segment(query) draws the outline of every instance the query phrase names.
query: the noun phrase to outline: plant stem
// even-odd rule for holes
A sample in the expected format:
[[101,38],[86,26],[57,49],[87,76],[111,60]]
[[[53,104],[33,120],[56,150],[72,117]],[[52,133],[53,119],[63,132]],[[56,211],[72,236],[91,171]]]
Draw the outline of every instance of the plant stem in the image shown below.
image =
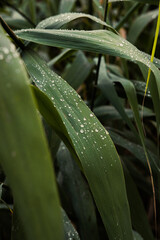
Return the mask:
[[16,45],[22,49],[26,48],[25,47],[23,43],[21,41],[15,34],[8,25],[3,19],[0,15],[0,22],[2,26],[11,38],[12,38]]
[[[96,94],[98,81],[99,75],[100,66],[101,62],[102,54],[99,54],[98,56],[98,60],[96,72],[95,82],[94,82],[92,95],[91,102],[91,110],[93,111],[94,106],[94,102]],[[104,16],[104,20],[106,23],[108,8],[108,0],[106,0],[105,3],[105,9]],[[107,27],[103,26],[103,30],[104,29]]]

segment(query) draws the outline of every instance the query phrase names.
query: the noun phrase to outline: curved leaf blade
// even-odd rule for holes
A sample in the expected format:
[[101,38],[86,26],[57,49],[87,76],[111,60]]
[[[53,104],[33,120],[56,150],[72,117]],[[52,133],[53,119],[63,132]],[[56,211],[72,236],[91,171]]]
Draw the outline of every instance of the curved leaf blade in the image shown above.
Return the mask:
[[109,0],[110,3],[117,2],[129,1],[134,2],[140,2],[146,4],[153,4],[151,5],[155,4],[158,5],[159,1],[160,0]]
[[[103,220],[105,226],[110,239],[121,238],[125,240],[132,239],[132,234],[129,210],[126,196],[124,179],[121,164],[113,143],[107,132],[89,109],[77,94],[65,81],[50,70],[44,62],[34,53],[30,51],[25,51],[22,55],[30,75],[39,89],[45,92],[47,96],[43,98],[44,107],[40,109],[41,113],[49,120],[51,124],[56,121],[56,118],[61,119],[62,128],[57,128],[61,136],[65,135],[64,142],[68,141],[71,147],[76,154],[80,161],[89,184],[96,203]],[[45,107],[45,101],[48,102],[48,97],[52,103],[47,110]],[[38,101],[41,101],[41,97],[36,89],[36,96]]]
[[60,3],[59,7],[59,11],[60,13],[69,12],[72,10],[75,4],[76,0],[66,0],[68,1],[64,0],[61,0]]
[[23,39],[42,44],[46,45],[67,48],[78,49],[91,52],[105,54],[109,54],[113,56],[118,56],[129,60],[134,62],[138,64],[146,80],[146,73],[148,72],[148,68],[150,68],[152,72],[151,77],[149,84],[149,88],[151,93],[155,111],[156,115],[157,125],[157,129],[159,129],[160,121],[160,113],[159,109],[160,101],[160,81],[159,83],[160,72],[153,63],[150,62],[144,53],[139,50],[133,45],[126,40],[122,38],[118,35],[112,32],[105,30],[84,31],[70,30],[50,30],[33,29],[29,30],[22,30],[16,32],[19,37]]
[[51,17],[50,17],[42,21],[38,24],[36,28],[39,29],[59,29],[64,26],[64,25],[69,23],[75,20],[82,18],[86,18],[91,20],[108,28],[116,32],[111,26],[100,19],[96,17],[89,14],[81,13],[63,13],[65,14],[61,14]]
[[134,44],[138,38],[141,33],[144,29],[149,23],[157,18],[158,14],[158,10],[156,10],[158,9],[151,11],[141,15],[138,17],[136,19],[131,26],[129,30],[127,38],[128,40],[129,41]]
[[123,107],[123,106],[119,100],[118,94],[117,93],[114,87],[111,76],[107,72],[105,63],[104,58],[103,58],[101,62],[99,76],[98,86],[101,90],[103,94],[117,110],[120,114],[122,118],[128,125],[133,132],[137,138],[138,140],[139,138],[137,132],[134,126],[131,121],[128,117]]

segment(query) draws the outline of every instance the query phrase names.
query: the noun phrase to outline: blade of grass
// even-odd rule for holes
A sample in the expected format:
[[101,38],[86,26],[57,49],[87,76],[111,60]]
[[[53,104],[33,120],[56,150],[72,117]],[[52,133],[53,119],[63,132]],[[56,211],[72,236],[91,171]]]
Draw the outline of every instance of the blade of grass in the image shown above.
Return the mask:
[[70,67],[67,68],[64,72],[63,77],[75,90],[86,80],[88,76],[91,72],[92,69],[94,65],[89,62],[87,58],[82,51],[78,51],[76,54],[76,56]]
[[147,68],[150,67],[153,73],[152,76],[153,80],[150,81],[149,88],[151,93],[155,111],[156,115],[157,126],[157,130],[159,129],[160,121],[160,113],[159,109],[160,101],[160,84],[159,79],[160,73],[159,71],[152,62],[150,62],[144,53],[140,51],[134,46],[127,41],[116,34],[112,32],[105,30],[86,31],[68,30],[48,30],[32,29],[30,30],[24,30],[16,32],[20,38],[45,45],[61,47],[66,47],[74,49],[79,49],[92,52],[97,53],[109,54],[113,56],[117,56],[133,61],[138,64],[142,72],[145,76]]
[[[92,92],[91,105],[91,109],[93,112],[94,105],[96,94],[97,87],[98,83],[99,74],[101,62],[102,54],[99,54],[98,59],[97,67],[96,70],[96,74],[94,83]],[[108,0],[105,0],[104,15],[104,22],[108,21],[107,20],[107,17],[109,8],[108,4]],[[103,26],[103,29],[105,29],[105,26]]]
[[101,90],[103,94],[117,110],[119,112],[123,119],[124,120],[135,135],[139,141],[139,137],[136,129],[128,117],[124,110],[123,105],[122,105],[114,87],[113,82],[108,78],[110,78],[108,74],[107,75],[107,71],[105,63],[104,58],[102,58],[101,67],[100,65],[99,79],[98,88],[101,89]]
[[69,199],[70,204],[73,208],[75,218],[77,219],[77,223],[80,235],[82,239],[86,239],[98,240],[98,232],[96,216],[95,208],[92,196],[91,195],[88,185],[84,179],[84,178],[77,164],[72,157],[69,151],[63,143],[62,142],[57,155],[57,165],[60,171],[58,177],[59,175],[58,182],[59,182],[63,192],[67,194],[67,196]]
[[[159,32],[160,26],[160,0],[159,2],[159,11],[157,23],[155,35],[153,46],[152,51],[151,58],[151,62],[153,62],[156,49]],[[147,79],[146,84],[144,96],[143,100],[142,107],[144,106],[145,97],[147,92],[148,87],[151,73],[151,69],[149,68]]]
[[1,164],[6,175],[13,193],[14,199],[19,216],[24,225],[24,229],[28,240],[42,239],[53,240],[53,238],[61,240],[63,237],[62,218],[61,217],[60,206],[52,164],[45,137],[41,122],[36,111],[36,107],[35,100],[29,86],[27,75],[23,64],[16,51],[14,46],[6,37],[1,27],[0,28],[0,70],[1,74],[0,89],[0,147],[1,145],[0,158]]
[[110,0],[108,1],[112,3],[113,2],[123,2],[128,1],[135,2],[139,2],[147,4],[151,4],[154,5],[152,4],[158,5],[159,1],[158,3],[159,0]]
[[32,21],[35,25],[36,22],[36,1],[34,0],[29,0],[29,8]]
[[[159,13],[157,23],[155,35],[155,37],[152,50],[151,58],[151,62],[153,62],[156,49],[159,32],[160,24],[160,2],[159,4]],[[146,85],[144,97],[145,98],[148,87],[150,77],[151,71],[151,69],[149,68],[147,80]]]
[[75,4],[76,0],[66,0],[68,1],[64,0],[60,0],[59,9],[59,13],[61,13],[70,12],[73,8]]
[[146,158],[148,167],[149,169],[151,182],[152,186],[153,194],[154,207],[155,223],[155,227],[157,233],[157,223],[156,202],[155,189],[153,175],[152,170],[149,159],[147,151],[145,144],[144,139],[143,127],[141,121],[138,109],[138,104],[137,100],[136,93],[134,86],[131,81],[127,81],[127,80],[120,79],[119,81],[123,86],[124,88],[129,101],[129,102],[134,114],[135,120],[139,134],[139,135],[143,149],[144,149],[144,153]]
[[39,29],[59,29],[66,25],[67,24],[75,20],[83,18],[86,18],[104,26],[115,32],[116,32],[115,29],[104,21],[94,16],[88,14],[82,13],[63,13],[65,14],[61,14],[47,18],[42,21],[38,24],[36,28]]
[[123,25],[132,15],[132,13],[134,13],[141,5],[139,3],[135,3],[128,11],[125,15],[121,20],[120,22],[119,20],[119,22],[115,27],[116,30],[118,31]]
[[157,10],[153,10],[143,14],[136,18],[132,25],[131,26],[128,33],[127,37],[128,41],[132,42],[131,43],[135,44],[136,41],[141,33],[150,22],[155,20],[156,17],[157,19],[158,14],[158,10],[156,9]]
[[151,230],[151,228],[149,224],[143,203],[140,196],[137,188],[132,178],[129,173],[128,169],[124,166],[124,171],[126,183],[127,190],[127,194],[131,211],[131,216],[134,229],[140,233],[144,240],[154,240],[153,234]]
[[34,92],[38,102],[39,109],[44,116],[55,129],[62,139],[68,146],[71,151],[75,153],[81,164],[85,175],[87,179],[95,201],[104,223],[105,227],[110,239],[121,238],[125,240],[132,239],[132,235],[129,211],[125,191],[124,181],[121,164],[113,144],[107,132],[89,109],[77,94],[67,83],[48,68],[44,61],[39,58],[33,51],[25,51],[23,54],[23,58],[30,75],[37,86],[40,90],[34,88]]

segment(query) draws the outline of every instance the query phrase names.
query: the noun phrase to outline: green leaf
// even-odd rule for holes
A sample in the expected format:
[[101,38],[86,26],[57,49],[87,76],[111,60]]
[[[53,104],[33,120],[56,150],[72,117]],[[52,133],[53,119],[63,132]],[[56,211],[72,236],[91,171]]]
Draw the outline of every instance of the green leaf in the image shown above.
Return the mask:
[[[94,112],[98,119],[104,123],[106,123],[110,121],[119,120],[123,120],[122,116],[121,116],[115,108],[116,107],[103,105],[101,106],[99,106],[94,108]],[[125,113],[127,114],[128,118],[132,120],[134,119],[133,112],[131,109],[125,108],[124,109]],[[143,111],[143,116],[144,118],[149,117],[153,117],[154,115],[154,113],[148,110],[144,110],[146,111]],[[139,113],[142,114],[142,111]]]
[[10,235],[11,230],[12,218],[10,211],[9,212],[9,207],[11,207],[11,204],[10,206],[6,206],[6,205],[1,203],[0,206],[0,235],[1,239],[10,239],[11,237],[11,233]]
[[65,14],[61,14],[51,17],[47,18],[39,23],[36,28],[39,29],[59,29],[65,25],[75,20],[82,18],[86,18],[91,20],[108,28],[116,32],[111,26],[105,23],[105,22],[98,18],[94,16],[88,14],[82,13],[63,13]]
[[65,237],[64,238],[65,240],[69,240],[73,239],[76,240],[80,240],[78,232],[76,230],[72,224],[70,220],[64,210],[62,209],[63,220],[64,228]]
[[1,183],[0,186],[0,200],[2,197],[2,189],[3,183]]
[[22,30],[16,32],[19,37],[23,39],[42,44],[50,46],[77,49],[88,51],[96,53],[107,54],[114,56],[117,56],[133,61],[138,64],[146,80],[146,75],[148,72],[148,67],[151,68],[152,74],[151,75],[151,79],[149,83],[149,88],[151,93],[155,111],[156,115],[157,125],[157,129],[159,129],[160,121],[160,113],[159,109],[160,103],[160,81],[159,83],[160,72],[155,66],[154,64],[149,61],[144,53],[140,51],[133,45],[118,35],[112,32],[105,30],[86,31],[68,30],[50,30],[33,29],[29,30]]
[[73,207],[74,215],[77,221],[77,226],[79,230],[80,235],[82,239],[88,239],[97,240],[98,238],[98,230],[97,225],[95,208],[91,194],[88,185],[84,179],[78,166],[72,157],[70,153],[63,143],[62,143],[59,149],[57,156],[57,165],[59,170],[58,179],[59,184],[61,188],[65,195],[66,194],[69,199],[69,204]]
[[136,130],[132,123],[125,112],[123,107],[117,94],[112,81],[109,79],[111,79],[110,76],[112,75],[108,75],[106,70],[106,66],[105,64],[104,57],[101,62],[101,63],[98,82],[98,86],[101,90],[103,94],[117,110],[120,114],[123,119],[127,124],[133,132],[137,138],[139,138]]
[[57,152],[61,141],[57,134],[55,132],[51,127],[51,126],[47,124],[47,123],[43,118],[43,124],[45,131],[46,137],[48,141],[48,144],[52,158],[53,162],[56,157]]
[[112,74],[113,79],[112,77],[112,81],[114,82],[117,82],[121,84],[123,87],[127,96],[128,100],[133,111],[136,124],[138,129],[139,135],[141,139],[142,142],[144,142],[144,138],[143,129],[140,117],[139,111],[137,98],[135,88],[132,82],[126,79],[117,77],[115,79],[115,75],[114,78]]
[[[22,239],[26,240],[26,236],[24,232],[24,225],[23,227],[22,222],[17,213],[17,211],[15,207],[14,208],[13,220],[12,233],[12,240],[22,240]],[[63,219],[64,235],[64,240],[70,240],[72,237],[75,240],[80,240],[78,233],[75,229],[67,215],[63,209],[61,209]]]
[[134,240],[143,240],[143,239],[140,235],[140,234],[135,231],[133,231]]
[[18,215],[17,209],[14,205],[14,209],[12,222],[12,226],[11,239],[14,240],[22,240],[20,239],[26,240],[26,238],[27,240],[26,235],[24,231],[24,227],[22,222]]
[[17,18],[15,17],[16,18],[10,17],[4,17],[4,19],[11,28],[16,29],[29,28],[33,27],[29,22],[22,18],[18,17]]
[[66,59],[66,58],[74,53],[74,50],[70,49],[66,49],[64,50],[58,55],[48,62],[48,66],[50,67],[55,64],[58,63],[63,60]]
[[[147,168],[148,168],[146,160],[146,156],[145,156],[143,148],[139,145],[133,142],[132,142],[118,134],[114,132],[109,130],[110,135],[112,139],[115,144],[122,147],[126,149],[131,153],[138,159],[140,160],[143,165]],[[150,151],[148,151],[149,156],[150,158],[150,162],[152,169],[156,177],[156,174],[160,174],[160,170],[158,166],[158,160],[157,156]]]
[[[139,93],[139,95],[144,96],[145,90],[146,85],[145,82],[140,81],[132,80],[132,82],[135,88],[137,96]],[[152,98],[151,97],[149,90],[147,88],[146,97]]]
[[1,28],[0,29],[1,36],[0,41],[0,70],[1,74],[0,89],[0,147],[1,145],[0,158],[1,163],[13,193],[15,203],[17,207],[18,214],[24,226],[24,230],[28,240],[43,239],[50,240],[57,239],[62,240],[63,237],[62,222],[60,207],[52,164],[45,137],[41,122],[36,110],[35,100],[29,87],[29,83],[23,64],[18,55],[13,44],[6,38]]
[[137,3],[133,4],[133,5],[126,13],[120,20],[115,27],[116,30],[118,31],[124,24],[124,23],[128,22],[129,18],[131,18],[134,12],[138,10],[139,9],[141,5],[138,3]]
[[61,13],[70,12],[73,8],[76,1],[77,0],[66,0],[68,1],[64,0],[60,0],[59,11]]
[[144,14],[143,14],[136,18],[136,19],[131,26],[129,30],[127,38],[128,40],[129,41],[134,44],[138,38],[141,33],[144,29],[149,23],[157,18],[158,14],[158,10],[156,9],[157,10],[150,11]]
[[49,15],[53,15],[57,14],[58,10],[59,0],[53,0],[55,1],[51,0],[44,0],[46,1],[48,6],[48,10],[49,14],[47,15],[51,16]]
[[153,4],[151,5],[156,4],[158,5],[159,1],[160,0],[109,0],[110,3],[117,2],[121,2],[125,1],[123,2],[127,1],[136,2],[140,2],[146,4]]
[[[39,109],[44,116],[55,129],[62,138],[65,143],[79,159],[93,195],[95,201],[110,239],[120,238],[125,240],[132,239],[132,234],[129,209],[125,190],[125,186],[121,163],[113,143],[107,132],[79,96],[62,78],[58,76],[48,68],[44,61],[39,58],[35,53],[28,50],[29,51],[24,51],[23,56],[28,71],[36,85],[41,91],[34,89],[38,104]],[[46,93],[46,95],[41,92],[42,91]]]
[[104,8],[102,7],[102,3],[98,0],[93,0],[93,6],[95,7],[96,13],[97,11],[99,15],[103,16],[104,14]]
[[[129,103],[133,111],[135,120],[139,135],[140,141],[144,150],[144,152],[146,160],[149,170],[151,178],[152,178],[152,170],[150,165],[149,158],[147,151],[147,149],[145,145],[145,138],[143,130],[143,128],[140,116],[138,107],[138,103],[136,93],[135,88],[132,82],[128,80],[120,78],[119,77],[117,81],[122,84],[123,87],[127,96]],[[152,180],[152,184],[153,194],[154,195],[154,184]],[[156,196],[152,196],[154,197]]]
[[29,7],[31,18],[34,23],[36,22],[36,1],[34,0],[29,0]]
[[143,203],[140,197],[139,193],[135,184],[128,171],[126,167],[124,165],[124,171],[126,183],[127,193],[129,203],[131,211],[131,215],[133,226],[136,231],[141,234],[142,237],[146,240],[154,240],[154,238],[149,224]]
[[75,90],[86,80],[90,73],[94,65],[90,63],[82,51],[78,51],[76,55],[76,57],[69,68],[67,68],[63,75],[63,77]]

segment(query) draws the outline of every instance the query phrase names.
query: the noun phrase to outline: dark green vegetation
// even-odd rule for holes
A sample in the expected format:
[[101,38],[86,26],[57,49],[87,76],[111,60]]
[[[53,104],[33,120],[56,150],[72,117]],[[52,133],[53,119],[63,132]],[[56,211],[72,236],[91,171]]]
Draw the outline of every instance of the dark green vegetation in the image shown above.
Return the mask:
[[[160,163],[159,154],[160,96],[160,62],[158,55],[160,49],[158,40],[156,55],[152,64],[150,61],[158,14],[158,1],[149,0],[125,1],[112,0],[106,5],[107,1],[90,0],[49,0],[44,1],[2,0],[0,4],[1,23],[0,28],[0,196],[0,240],[65,240],[135,240],[149,240],[160,239],[160,222],[159,218],[160,202]],[[152,71],[143,109],[142,105],[149,67]]]

